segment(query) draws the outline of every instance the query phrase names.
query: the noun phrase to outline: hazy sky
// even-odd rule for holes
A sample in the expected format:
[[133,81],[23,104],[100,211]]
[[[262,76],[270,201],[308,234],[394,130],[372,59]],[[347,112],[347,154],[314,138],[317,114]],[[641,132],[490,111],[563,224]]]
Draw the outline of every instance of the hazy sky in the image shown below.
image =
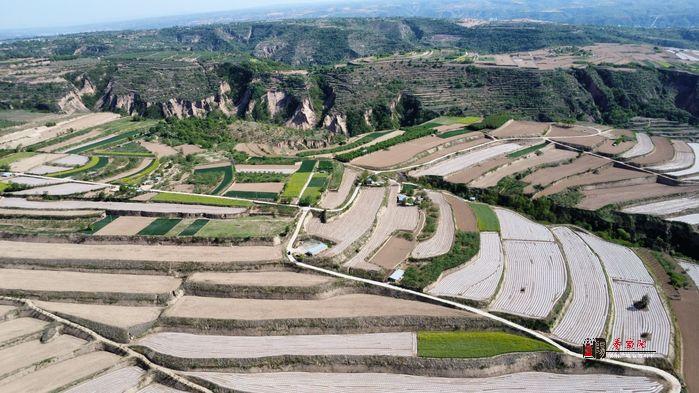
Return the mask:
[[71,26],[163,16],[181,15],[229,10],[279,4],[320,2],[320,0],[250,0],[246,1],[236,0],[3,0],[0,6],[0,29],[14,29]]

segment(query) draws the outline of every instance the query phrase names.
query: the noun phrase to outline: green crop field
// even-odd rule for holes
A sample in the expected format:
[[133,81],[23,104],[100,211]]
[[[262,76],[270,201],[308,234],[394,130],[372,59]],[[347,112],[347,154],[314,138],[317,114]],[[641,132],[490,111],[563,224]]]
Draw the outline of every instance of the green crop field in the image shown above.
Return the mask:
[[209,221],[208,219],[196,219],[195,221],[190,224],[187,228],[180,232],[178,236],[192,236],[196,235],[199,230],[206,225]]
[[499,231],[500,227],[499,222],[497,217],[490,207],[484,204],[472,203],[471,202],[470,206],[476,216],[477,220],[478,226],[479,231]]
[[430,121],[442,125],[460,124],[467,125],[475,123],[481,120],[480,117],[472,116],[461,117],[455,116],[442,116]]
[[300,199],[300,204],[305,205],[314,205],[316,204],[327,187],[329,175],[324,173],[315,173],[311,179],[308,186],[305,190],[303,194]]
[[309,176],[311,176],[311,172],[295,172],[289,179],[285,185],[282,193],[282,197],[289,198],[294,198],[298,197],[305,184],[308,180]]
[[93,234],[95,233],[109,224],[117,218],[119,216],[117,216],[108,215],[103,218],[91,224],[87,230],[84,232],[88,234]]
[[523,352],[557,351],[557,349],[549,344],[535,339],[503,332],[470,331],[466,332],[418,332],[418,355],[422,357],[439,358],[477,358],[490,357],[506,353]]
[[213,195],[218,195],[230,187],[234,177],[233,167],[229,165],[230,166],[225,166],[212,168],[208,168],[195,170],[195,173],[203,174],[206,173],[211,173],[222,174],[222,179],[220,183],[210,192]]
[[245,207],[252,206],[252,202],[243,200],[225,198],[213,196],[195,195],[164,192],[160,192],[150,200],[154,202],[174,203],[191,204],[196,204],[231,207]]
[[288,218],[284,219],[279,218],[275,219],[273,218],[248,216],[227,220],[210,220],[196,233],[196,237],[254,238],[276,236],[286,232],[288,230],[292,220]]
[[279,194],[274,192],[245,191],[230,191],[225,194],[225,196],[247,199],[275,201]]
[[340,187],[344,173],[344,166],[338,161],[323,160],[319,162],[318,170],[326,173],[330,174],[330,178],[328,183],[327,188],[331,190],[336,190]]
[[138,235],[147,236],[162,236],[166,234],[175,226],[181,221],[181,219],[159,218],[152,222],[138,233]]
[[0,180],[0,193],[4,192],[4,190],[8,188],[10,185],[10,184],[6,182],[1,182]]
[[69,150],[67,153],[75,154],[84,152],[96,149],[102,149],[119,143],[127,140],[132,137],[134,138],[142,134],[144,130],[140,129],[124,132],[103,140],[96,142],[80,147]]
[[118,183],[129,185],[137,185],[145,178],[153,172],[159,167],[160,163],[158,159],[154,159],[148,166],[142,170],[132,175],[118,180]]
[[543,143],[539,144],[515,151],[507,155],[508,158],[516,158],[524,156],[528,154],[539,150],[547,145],[547,141]]
[[84,173],[88,171],[95,171],[100,169],[106,166],[109,160],[107,157],[102,157],[92,156],[88,162],[85,165],[64,171],[48,174],[48,176],[53,177],[63,178],[80,174]]
[[438,135],[441,138],[446,139],[455,136],[470,133],[474,131],[464,128],[462,129],[454,130],[445,132]]
[[299,172],[303,173],[307,173],[312,172],[316,165],[317,161],[315,160],[303,160],[298,171]]
[[37,153],[31,152],[18,152],[16,153],[12,153],[8,155],[1,158],[0,159],[0,166],[7,165],[9,165],[16,161],[18,161],[22,159],[30,157],[36,154]]

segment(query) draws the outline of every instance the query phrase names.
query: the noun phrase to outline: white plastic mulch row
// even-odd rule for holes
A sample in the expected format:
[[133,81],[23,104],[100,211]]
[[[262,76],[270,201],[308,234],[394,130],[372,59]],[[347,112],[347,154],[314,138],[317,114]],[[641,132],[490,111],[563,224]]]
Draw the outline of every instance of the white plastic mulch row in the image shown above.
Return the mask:
[[504,278],[499,292],[490,306],[491,310],[533,318],[546,318],[565,291],[567,278],[564,260],[557,243],[550,242],[503,240],[505,260]]
[[187,392],[162,385],[155,383],[153,383],[138,391],[135,393],[187,393]]
[[699,224],[699,214],[695,213],[694,214],[690,214],[669,218],[666,220],[670,221],[683,222],[691,225],[695,225]]
[[642,283],[649,284],[653,284],[654,282],[644,265],[641,259],[629,248],[609,242],[603,240],[595,236],[582,232],[578,232],[579,235],[597,255],[603,264],[608,276],[612,279]]
[[120,393],[137,388],[141,379],[145,375],[145,371],[138,367],[132,366],[107,373],[85,382],[65,391],[65,393],[92,393],[96,392],[105,393]]
[[79,194],[102,189],[109,187],[108,185],[91,184],[81,183],[60,183],[62,184],[51,185],[33,188],[31,189],[14,192],[11,194],[16,195],[48,195],[61,196]]
[[168,214],[182,213],[199,214],[220,214],[233,215],[245,212],[246,208],[208,206],[200,205],[189,205],[169,203],[150,203],[128,202],[110,202],[75,200],[45,201],[32,201],[22,198],[15,198],[8,197],[0,199],[0,208],[32,209],[45,210],[99,210],[122,211],[137,211]]
[[654,145],[651,139],[647,134],[643,133],[636,133],[636,137],[637,143],[630,149],[619,156],[625,158],[633,158],[643,156],[650,153],[654,150]]
[[377,355],[392,356],[416,356],[416,334],[412,332],[324,335],[257,336],[233,336],[203,335],[169,332],[163,332],[146,336],[138,341],[138,345],[143,345],[157,352],[172,356],[183,358],[256,358],[289,355],[311,356],[320,355],[346,355],[369,356]]
[[691,167],[695,164],[694,153],[692,148],[684,141],[672,140],[671,142],[675,152],[672,160],[659,165],[651,166],[646,168],[660,172],[679,172]]
[[432,175],[433,176],[446,176],[450,174],[472,166],[494,157],[514,151],[522,147],[520,145],[511,143],[503,144],[469,152],[440,162],[428,167],[412,171],[410,174],[415,177]]
[[[611,285],[614,302],[614,318],[612,322],[611,340],[608,344],[608,351],[614,350],[614,340],[618,337],[621,341],[621,349],[625,349],[626,341],[630,339],[634,342],[634,349],[638,350],[638,340],[645,340],[646,344],[645,350],[656,351],[657,355],[668,356],[670,347],[671,324],[664,306],[654,285],[626,282],[613,280]],[[647,309],[639,310],[634,307],[634,303],[640,300],[646,294],[649,300]]]
[[449,378],[380,373],[326,373],[292,372],[254,373],[188,372],[187,375],[200,378],[228,389],[253,393],[302,392],[327,393],[377,393],[392,392],[415,393],[435,392],[454,393],[491,392],[606,392],[611,389],[615,391],[646,393],[663,391],[663,385],[657,381],[648,377],[601,374],[560,374],[537,372],[524,372],[484,378]]
[[623,209],[622,212],[636,214],[641,214],[656,215],[660,216],[672,214],[691,209],[699,208],[699,196],[689,196],[691,197],[686,197],[671,199],[631,206]]
[[519,240],[542,241],[554,241],[554,238],[550,231],[544,226],[528,219],[517,213],[501,208],[493,208],[496,214],[500,223],[501,235],[504,240]]
[[687,143],[692,151],[692,155],[693,163],[690,167],[683,170],[671,172],[667,174],[678,177],[693,175],[699,173],[699,159],[696,158],[699,157],[699,143]]
[[437,206],[439,210],[439,219],[435,233],[432,237],[424,241],[418,243],[413,250],[411,256],[418,259],[430,258],[448,253],[452,246],[455,234],[455,227],[452,209],[442,193],[431,191],[427,191],[428,196]]
[[500,238],[497,232],[481,232],[480,237],[480,246],[479,253],[470,261],[464,263],[456,270],[443,275],[436,282],[428,291],[431,295],[456,297],[480,301],[490,299],[495,293],[503,271],[504,260]]
[[48,165],[40,165],[30,169],[26,173],[34,175],[42,175],[60,172],[72,169],[66,166]]
[[586,338],[602,337],[609,310],[609,297],[606,277],[600,261],[597,257],[581,238],[573,231],[566,227],[557,227],[552,230],[560,243],[566,258],[571,280],[571,301],[552,333],[562,340],[574,345],[581,345]]
[[8,179],[8,182],[30,187],[49,185],[54,184],[58,184],[68,182],[64,179],[52,178],[42,178],[26,176],[19,176]]
[[685,262],[680,261],[679,263],[681,266],[687,273],[693,281],[696,284],[694,285],[699,287],[699,265],[693,263]]
[[71,167],[75,167],[85,165],[89,161],[89,157],[79,155],[71,154],[64,157],[51,161],[50,164],[54,165]]

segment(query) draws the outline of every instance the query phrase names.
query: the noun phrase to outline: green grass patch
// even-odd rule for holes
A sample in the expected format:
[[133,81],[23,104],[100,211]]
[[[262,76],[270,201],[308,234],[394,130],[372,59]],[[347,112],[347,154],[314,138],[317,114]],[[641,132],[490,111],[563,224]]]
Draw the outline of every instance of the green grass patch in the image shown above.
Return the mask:
[[540,150],[548,144],[549,143],[545,142],[543,143],[527,147],[526,148],[515,151],[507,155],[508,158],[516,158],[524,156],[536,151]]
[[527,337],[504,332],[476,331],[455,331],[451,332],[418,332],[418,356],[432,358],[480,358],[496,356],[502,354],[520,352],[535,352],[550,351],[557,352],[556,348],[542,341]]
[[142,170],[130,176],[118,180],[118,183],[129,185],[137,185],[145,178],[153,172],[158,168],[160,163],[158,159],[154,159],[148,166]]
[[91,224],[85,231],[86,234],[93,234],[95,233],[109,224],[118,218],[118,216],[108,215],[103,218]]
[[314,155],[335,153],[355,148],[370,142],[392,131],[383,131],[379,132],[375,132],[367,134],[361,137],[353,142],[340,145],[335,147],[322,149],[312,150],[300,152],[296,154],[299,157],[305,157]]
[[430,121],[430,122],[437,123],[441,125],[461,124],[465,125],[469,125],[480,121],[480,117],[472,116],[461,117],[457,116],[441,116],[437,118]]
[[290,229],[291,219],[277,219],[265,217],[259,217],[249,216],[226,220],[211,220],[198,231],[196,235],[200,237],[229,238],[249,238],[270,237],[284,234]]
[[402,183],[401,186],[401,193],[407,195],[411,196],[414,195],[415,190],[419,188],[419,186],[415,184],[411,183]]
[[210,193],[214,195],[219,195],[224,191],[229,188],[233,181],[234,175],[233,167],[229,165],[229,166],[210,168],[200,169],[195,171],[195,173],[203,174],[208,173],[222,173],[222,179],[220,183]]
[[4,192],[6,189],[10,187],[10,183],[0,181],[0,193]]
[[230,207],[245,207],[252,206],[252,202],[241,200],[225,198],[214,196],[184,194],[164,192],[160,192],[150,200],[154,202],[190,204],[195,204]]
[[158,218],[152,222],[138,233],[138,235],[149,236],[162,236],[166,234],[182,220],[180,219],[162,218]]
[[190,224],[187,228],[180,232],[178,236],[192,236],[196,235],[199,230],[206,225],[209,221],[208,219],[196,219],[195,221]]
[[249,191],[248,191],[230,191],[225,194],[225,196],[247,199],[275,201],[279,194],[274,192]]
[[301,205],[308,206],[315,205],[319,200],[322,194],[326,190],[328,183],[329,175],[324,173],[315,173],[311,179],[308,186],[301,197],[299,203]]
[[317,162],[316,160],[303,160],[298,171],[298,172],[305,173],[313,172]]
[[37,153],[31,152],[18,152],[16,153],[12,153],[8,155],[1,158],[0,159],[0,166],[9,165],[13,163],[22,159],[30,157],[35,155]]
[[460,265],[468,261],[478,253],[480,245],[480,238],[478,233],[457,231],[454,244],[449,253],[433,258],[427,262],[418,266],[411,266],[407,268],[401,281],[400,285],[407,288],[420,291],[428,285],[436,280],[442,272]]
[[291,175],[281,173],[267,172],[235,172],[234,176],[237,183],[257,183],[282,182],[286,182]]
[[46,176],[53,177],[63,178],[76,175],[92,170],[97,170],[107,165],[108,161],[107,157],[92,156],[88,162],[85,165],[64,171],[58,172],[54,172]]
[[336,161],[323,160],[319,162],[319,171],[331,174],[327,186],[328,190],[336,190],[340,187],[344,174],[344,166],[340,162]]
[[152,153],[148,152],[123,151],[105,150],[99,149],[92,152],[92,154],[96,155],[105,156],[113,156],[134,157],[156,157]]
[[488,205],[477,203],[469,203],[470,206],[476,217],[479,231],[500,231],[499,221],[496,215],[493,211]]
[[448,131],[437,135],[441,138],[445,139],[453,137],[458,135],[467,134],[472,132],[474,131],[464,128],[456,130]]
[[675,265],[663,254],[657,251],[653,251],[652,254],[669,276],[670,282],[669,282],[673,287],[678,288],[687,288],[689,285],[689,281],[687,276],[683,272],[675,270]]
[[433,122],[428,122],[417,126],[408,127],[403,134],[389,139],[365,148],[355,150],[337,155],[336,159],[342,162],[348,162],[358,157],[374,152],[386,149],[392,146],[435,133],[434,127],[441,125]]
[[311,175],[311,172],[295,172],[289,179],[285,185],[282,193],[282,197],[291,199],[296,198],[300,196],[301,191]]

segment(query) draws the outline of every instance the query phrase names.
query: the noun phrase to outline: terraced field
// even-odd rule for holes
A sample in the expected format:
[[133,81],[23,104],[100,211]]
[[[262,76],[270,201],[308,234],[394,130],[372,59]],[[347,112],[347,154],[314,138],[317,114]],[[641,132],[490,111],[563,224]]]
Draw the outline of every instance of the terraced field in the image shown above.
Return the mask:
[[437,225],[437,229],[431,238],[418,243],[413,250],[411,254],[413,258],[421,259],[430,258],[440,255],[446,254],[450,250],[454,240],[455,230],[454,220],[451,208],[444,196],[440,193],[432,191],[428,191],[428,197],[438,206],[439,212],[439,220]]

